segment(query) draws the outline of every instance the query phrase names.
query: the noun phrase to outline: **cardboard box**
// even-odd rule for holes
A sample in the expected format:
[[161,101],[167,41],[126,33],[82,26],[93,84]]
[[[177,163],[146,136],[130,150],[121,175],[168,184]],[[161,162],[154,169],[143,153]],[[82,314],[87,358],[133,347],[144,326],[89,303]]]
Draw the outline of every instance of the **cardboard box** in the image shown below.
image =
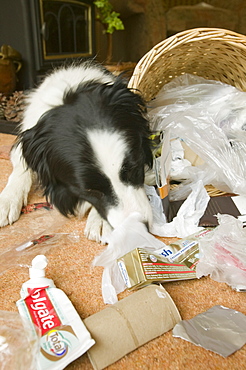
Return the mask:
[[136,289],[155,282],[166,282],[191,279],[196,278],[196,266],[199,260],[199,239],[207,235],[213,229],[209,228],[203,230],[188,237],[177,241],[159,250],[152,252],[146,249],[141,248],[137,248],[118,259],[118,265],[122,276],[126,285],[129,290]]
[[179,280],[192,279],[196,278],[196,274],[194,270],[191,269],[182,263],[173,263],[163,257],[159,256],[156,254],[150,254],[146,249],[137,248],[136,249],[122,257],[123,258],[118,259],[118,265],[124,280],[128,289],[135,289],[156,282],[174,281]]

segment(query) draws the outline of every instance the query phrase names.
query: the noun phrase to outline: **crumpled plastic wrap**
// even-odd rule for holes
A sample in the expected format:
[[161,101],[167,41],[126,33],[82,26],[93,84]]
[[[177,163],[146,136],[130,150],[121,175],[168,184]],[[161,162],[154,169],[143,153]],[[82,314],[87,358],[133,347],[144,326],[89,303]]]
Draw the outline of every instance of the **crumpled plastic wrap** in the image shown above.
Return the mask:
[[39,336],[35,333],[30,330],[29,323],[25,323],[17,312],[0,311],[0,366],[1,370],[8,370],[12,369],[25,370],[36,370],[36,357],[38,353],[39,349]]
[[[59,242],[65,238],[68,238],[69,242],[77,242],[79,239],[79,234],[75,231],[71,233],[56,232],[56,230],[68,221],[64,216],[59,213],[56,209],[47,207],[43,204],[30,204],[26,206],[21,216],[21,220],[27,219],[28,226],[21,227],[16,224],[7,226],[0,230],[0,247],[4,246],[3,251],[1,250],[0,257],[1,261],[0,268],[0,275],[14,266],[30,266],[32,260],[36,255],[40,253],[44,254],[52,247],[59,245]],[[6,240],[7,238],[10,246],[7,249],[5,246]],[[28,215],[28,213],[32,213],[32,215]]]
[[243,223],[239,220],[232,216],[224,214],[225,215],[217,215],[219,224],[216,228],[200,241],[199,248],[199,261],[196,268],[196,274],[198,278],[209,275],[213,280],[226,283],[234,289],[238,291],[246,291],[246,228],[243,228]]
[[102,294],[105,304],[113,304],[117,302],[117,294],[125,290],[126,287],[117,264],[117,259],[137,247],[145,248],[149,250],[153,250],[160,249],[166,245],[163,243],[148,232],[146,227],[142,222],[142,217],[139,213],[135,212],[128,216],[118,228],[114,229],[110,237],[108,245],[102,253],[94,259],[93,264],[95,266],[103,266],[104,268],[102,279]]
[[143,248],[152,251],[164,248],[166,245],[152,235],[171,237],[185,237],[201,230],[202,228],[198,226],[199,220],[206,208],[209,200],[209,197],[201,181],[192,187],[192,192],[183,204],[172,222],[167,223],[164,216],[161,201],[153,186],[146,186],[146,192],[149,198],[153,214],[153,223],[150,230],[151,234],[148,231],[146,227],[142,222],[142,216],[138,213],[131,213],[128,217],[120,226],[113,230],[107,241],[108,245],[102,253],[93,260],[93,266],[103,266],[104,268],[102,279],[102,295],[105,304],[113,304],[117,302],[117,294],[125,290],[126,286],[121,276],[117,263],[117,259],[136,248]]
[[200,180],[190,186],[191,191],[187,198],[182,205],[179,210],[177,214],[171,222],[167,223],[163,217],[159,215],[161,214],[160,208],[162,208],[161,201],[157,195],[153,187],[146,187],[146,192],[149,198],[152,209],[153,217],[154,220],[150,230],[150,232],[157,236],[166,237],[176,237],[183,238],[196,232],[197,232],[203,228],[198,226],[200,218],[201,218],[205,211],[209,201],[209,196],[205,189],[201,180]]
[[[149,105],[149,114],[151,118],[153,131],[161,131],[170,130],[172,138],[179,138],[203,160],[204,164],[198,167],[192,166],[184,168],[184,173],[180,173],[180,179],[185,179],[189,189],[189,183],[196,182],[198,177],[203,181],[204,185],[211,184],[220,190],[246,196],[246,126],[245,122],[246,110],[246,93],[239,90],[232,86],[216,81],[207,80],[201,77],[185,74],[175,79],[163,87],[157,96]],[[178,198],[176,188],[176,200],[185,198]]]

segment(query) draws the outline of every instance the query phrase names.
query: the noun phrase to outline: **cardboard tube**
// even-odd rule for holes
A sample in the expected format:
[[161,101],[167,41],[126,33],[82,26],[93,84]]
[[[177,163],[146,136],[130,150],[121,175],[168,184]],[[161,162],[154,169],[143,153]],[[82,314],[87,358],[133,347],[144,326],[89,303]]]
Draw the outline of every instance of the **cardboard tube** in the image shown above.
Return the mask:
[[85,319],[84,323],[91,334],[92,338],[96,341],[95,345],[91,347],[87,353],[94,369],[99,370],[103,369],[113,363],[140,346],[172,329],[181,319],[180,315],[172,299],[163,287],[158,285],[149,285],[125,298],[113,305],[109,306],[103,310]]

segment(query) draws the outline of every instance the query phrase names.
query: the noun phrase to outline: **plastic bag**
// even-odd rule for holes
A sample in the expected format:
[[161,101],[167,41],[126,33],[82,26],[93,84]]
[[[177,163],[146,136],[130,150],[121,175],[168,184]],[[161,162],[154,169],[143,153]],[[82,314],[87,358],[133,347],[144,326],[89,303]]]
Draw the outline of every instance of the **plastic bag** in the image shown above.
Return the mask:
[[162,209],[161,201],[155,191],[153,187],[145,187],[151,205],[153,216],[153,223],[151,227],[150,232],[157,236],[168,237],[176,237],[183,238],[201,230],[201,227],[198,226],[200,219],[204,213],[207,207],[209,201],[209,197],[205,189],[201,180],[199,180],[190,186],[190,193],[180,208],[177,214],[171,222],[167,223],[165,221],[164,215],[161,215]]
[[66,217],[60,214],[58,210],[57,210],[51,206],[49,207],[47,202],[40,203],[36,203],[30,204],[22,208],[22,211],[17,223],[0,228],[0,242],[3,246],[1,244],[1,251],[6,250],[6,245],[5,241],[8,240],[10,246],[11,242],[16,243],[17,236],[20,241],[31,238],[35,235],[39,235],[42,230],[53,230],[63,226],[67,221]]
[[79,236],[75,230],[73,233],[48,233],[44,230],[41,234],[34,236],[28,240],[26,240],[17,245],[13,247],[7,251],[0,254],[0,258],[1,262],[0,267],[0,275],[6,271],[13,266],[30,267],[31,261],[34,257],[40,253],[45,254],[51,247],[58,246],[61,241],[62,240],[67,237],[69,240],[69,242],[76,242],[79,240]]
[[[246,126],[245,122],[246,106],[246,93],[240,91],[234,87],[215,81],[209,81],[197,76],[189,75],[183,75],[178,77],[168,84],[160,91],[155,100],[150,103],[149,114],[152,121],[152,130],[159,131],[170,129],[173,138],[180,138],[205,162],[199,177],[203,180],[204,185],[211,184],[222,191],[231,192],[242,195],[246,195],[246,164],[245,160],[246,152]],[[186,173],[183,178],[189,180],[187,176],[187,169],[185,169]],[[191,167],[190,172],[194,170],[195,174],[197,170]],[[207,178],[209,172],[214,175]],[[190,178],[191,183],[195,175]]]
[[[69,238],[69,242],[77,242],[79,239],[79,234],[75,231],[72,233],[68,233],[56,232],[57,229],[61,228],[64,223],[68,220],[55,209],[51,208],[45,206],[45,203],[38,203],[26,206],[19,220],[18,224],[10,225],[5,227],[0,230],[0,258],[1,262],[0,267],[0,275],[13,266],[20,266],[29,267],[33,258],[38,254],[47,252],[51,247],[56,246],[65,238]],[[6,242],[8,238],[8,247],[5,246]],[[20,240],[16,243],[16,239]]]
[[[28,323],[21,319],[20,315],[16,312],[0,311],[0,366],[1,370],[17,369],[20,370],[36,370],[36,357],[39,351],[39,335],[31,331]],[[38,328],[36,333],[38,334]]]
[[[126,286],[123,280],[117,264],[117,259],[136,248],[143,248],[152,251],[158,250],[167,246],[149,233],[146,227],[142,222],[142,216],[138,213],[131,213],[128,217],[120,226],[114,229],[108,240],[108,246],[101,254],[94,259],[93,266],[103,266],[104,268],[102,279],[102,294],[105,304],[114,304],[117,300],[117,294],[125,290]],[[162,212],[162,208],[161,201],[154,188],[146,186],[146,191],[149,198],[153,213],[153,224],[150,231],[154,234],[160,236],[177,236],[181,238],[201,230],[198,226],[199,220],[206,209],[209,197],[201,182],[198,182],[187,199],[181,207],[177,215],[171,223],[166,223],[165,218]]]
[[198,278],[209,275],[214,280],[220,282],[224,282],[231,286],[234,289],[238,291],[246,291],[246,228],[243,228],[243,223],[239,220],[232,216],[224,214],[225,215],[218,215],[219,226],[216,228],[200,241],[199,251],[200,259],[197,265],[196,274]]
[[117,302],[117,294],[125,290],[126,287],[117,264],[117,259],[137,247],[153,250],[162,248],[166,245],[163,243],[148,232],[146,227],[142,222],[142,216],[138,213],[135,212],[130,214],[126,220],[112,232],[107,248],[98,256],[94,258],[93,265],[96,266],[103,266],[104,268],[102,280],[102,293],[105,304],[113,304]]

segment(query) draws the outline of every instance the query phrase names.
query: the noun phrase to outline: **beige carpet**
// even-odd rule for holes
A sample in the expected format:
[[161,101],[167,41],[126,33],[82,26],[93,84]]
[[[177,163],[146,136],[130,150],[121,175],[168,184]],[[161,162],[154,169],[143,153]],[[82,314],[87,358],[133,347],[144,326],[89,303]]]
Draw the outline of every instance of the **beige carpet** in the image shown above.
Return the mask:
[[[61,236],[55,245],[50,246],[50,250],[44,250],[49,262],[47,270],[47,276],[53,279],[57,287],[61,288],[68,296],[76,308],[82,319],[94,314],[105,307],[101,293],[101,282],[102,268],[98,267],[91,269],[91,263],[93,259],[104,247],[96,242],[88,241],[83,234],[85,220],[80,221],[76,219],[65,220],[61,217],[55,217],[57,232],[70,233],[76,231],[79,235],[79,241],[75,242],[65,235]],[[172,337],[172,333],[168,332],[134,351],[114,364],[108,367],[109,370],[127,370],[131,369],[156,370],[166,369],[175,370],[197,370],[246,369],[246,345],[240,350],[227,358],[221,356],[178,338]],[[190,319],[216,305],[222,305],[239,311],[246,314],[246,293],[237,293],[224,283],[218,283],[209,278],[197,280],[166,283],[164,286],[173,299],[183,319]],[[48,213],[44,211],[42,217],[38,219],[35,212],[22,215],[18,222],[1,230],[0,239],[0,253],[4,252],[29,239],[49,223],[53,223],[55,219],[49,219]],[[17,311],[15,302],[20,298],[19,293],[22,283],[28,279],[28,268],[19,266],[13,259],[13,265],[0,275],[0,310]],[[8,158],[9,147],[15,139],[13,135],[0,134],[0,191],[4,187],[11,172],[11,164]],[[86,370],[93,369],[86,354],[69,365],[66,369]],[[29,203],[38,202],[42,200],[39,192],[30,194]],[[30,262],[31,255],[22,255],[17,262],[24,265]],[[8,261],[2,259],[0,260],[2,268],[11,262],[8,257]],[[121,299],[130,293],[124,292],[118,297]]]

